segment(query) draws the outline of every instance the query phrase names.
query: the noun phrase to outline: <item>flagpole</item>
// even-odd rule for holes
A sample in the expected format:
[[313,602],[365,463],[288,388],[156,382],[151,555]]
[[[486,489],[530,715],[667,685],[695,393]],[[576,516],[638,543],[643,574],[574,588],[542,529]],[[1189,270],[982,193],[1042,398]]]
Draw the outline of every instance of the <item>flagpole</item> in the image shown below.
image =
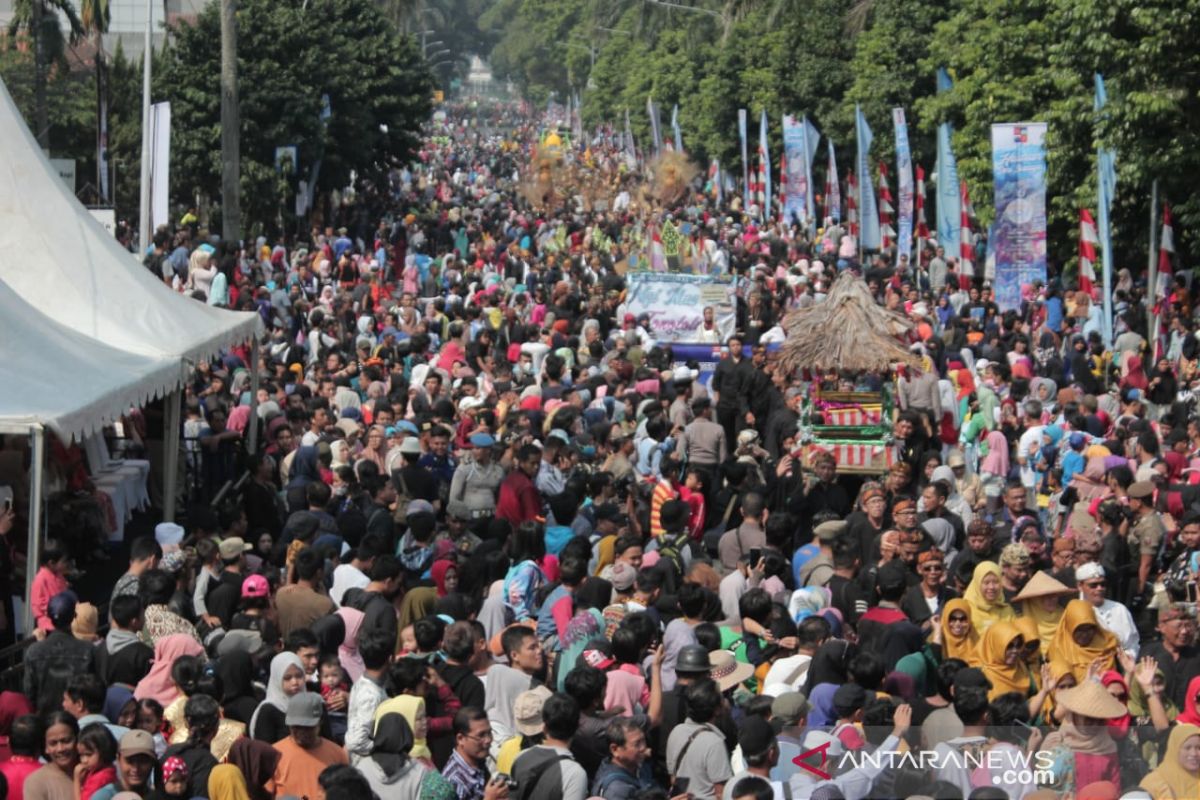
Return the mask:
[[153,6],[151,0],[147,0],[144,39],[142,103],[142,139],[140,173],[140,182],[139,235],[140,249],[138,253],[139,260],[144,258],[152,240],[152,233],[150,229],[151,205],[151,134],[150,130],[151,110],[151,80],[152,30]]
[[1157,264],[1156,227],[1158,215],[1158,180],[1154,179],[1152,186],[1152,191],[1150,211],[1150,221],[1148,267],[1149,278],[1147,290],[1150,307],[1150,324],[1147,340],[1150,346],[1151,358],[1157,359],[1157,348],[1159,325],[1159,319],[1157,289]]

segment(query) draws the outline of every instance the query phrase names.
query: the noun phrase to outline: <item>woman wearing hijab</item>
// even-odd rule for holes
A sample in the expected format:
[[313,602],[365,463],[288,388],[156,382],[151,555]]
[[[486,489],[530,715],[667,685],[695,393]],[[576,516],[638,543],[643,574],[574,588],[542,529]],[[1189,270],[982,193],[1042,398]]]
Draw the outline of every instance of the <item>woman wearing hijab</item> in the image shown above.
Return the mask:
[[833,697],[840,685],[830,683],[816,684],[809,695],[810,709],[807,720],[808,725],[815,728],[831,726],[837,723],[839,717],[834,706]]
[[1009,692],[1017,692],[1024,698],[1033,694],[1036,684],[1023,657],[1024,638],[1012,622],[1000,621],[989,627],[981,640],[979,648],[979,666],[992,685],[988,700]]
[[443,597],[457,589],[458,581],[458,565],[450,559],[441,559],[433,563],[430,570],[430,575],[434,582],[437,592],[437,597]]
[[1051,753],[1054,763],[1051,770],[1057,778],[1051,788],[1066,794],[1072,794],[1079,788],[1100,781],[1109,781],[1120,786],[1121,781],[1116,743],[1110,735],[1106,720],[1121,718],[1127,709],[1095,680],[1087,679],[1074,688],[1057,692],[1057,702],[1064,712],[1062,723],[1058,730],[1048,734],[1039,749]]
[[320,656],[337,655],[339,650],[345,639],[345,623],[343,618],[336,614],[330,614],[319,618],[309,627],[317,638]]
[[248,733],[251,738],[270,743],[278,742],[290,733],[285,720],[289,698],[305,690],[305,675],[302,662],[295,653],[283,652],[275,656],[272,660],[265,698],[252,715]]
[[364,612],[348,607],[342,607],[336,613],[343,621],[345,635],[337,650],[338,659],[352,682],[357,682],[366,669],[358,648],[358,639],[365,617]]
[[250,800],[273,800],[274,796],[273,792],[268,790],[267,786],[272,780],[281,755],[272,745],[254,739],[244,737],[233,743],[228,758],[228,763],[238,769],[245,779],[246,787]]
[[216,666],[216,672],[221,681],[222,691],[222,706],[225,717],[248,725],[260,700],[253,687],[253,679],[255,671],[252,658],[246,651],[234,649],[221,656]]
[[205,656],[204,648],[193,636],[186,634],[172,634],[158,640],[155,644],[155,653],[150,672],[135,686],[134,695],[139,700],[154,699],[166,708],[182,693],[171,676],[172,666],[180,657],[191,656],[203,660]]
[[844,640],[838,639],[831,639],[822,644],[815,653],[809,667],[803,691],[810,696],[815,687],[823,683],[840,685],[848,681],[848,664],[858,652],[858,647]]
[[313,446],[301,446],[294,454],[289,473],[289,480],[286,487],[286,502],[289,513],[307,509],[308,505],[305,490],[309,483],[321,482],[320,469],[317,448]]
[[373,747],[370,756],[358,762],[356,768],[366,779],[377,797],[413,798],[413,800],[456,800],[455,789],[442,775],[411,755],[416,740],[406,717],[398,713],[389,713],[379,718],[373,738]]
[[360,459],[370,461],[379,467],[381,474],[386,475],[387,456],[389,447],[385,429],[380,425],[372,425],[367,432],[366,441],[366,446],[360,454]]
[[208,794],[209,800],[250,800],[246,779],[238,768],[230,764],[222,764],[213,768],[209,775],[208,784]]
[[428,720],[424,698],[413,695],[401,694],[384,701],[376,711],[375,719],[377,732],[381,720],[389,714],[401,714],[409,726],[413,737],[410,755],[415,759],[421,760],[428,766],[433,767],[432,754],[427,744]]
[[562,649],[556,668],[558,676],[558,691],[565,691],[565,681],[568,674],[576,665],[588,643],[595,638],[604,638],[605,622],[601,612],[612,602],[612,585],[609,581],[593,577],[588,577],[574,595],[575,613],[566,625],[563,636],[560,642]]
[[1047,656],[1064,611],[1061,601],[1067,597],[1076,594],[1076,590],[1063,584],[1043,571],[1037,571],[1030,579],[1018,594],[1012,600],[1013,605],[1021,610],[1023,618],[1029,618],[1036,628],[1036,639],[1040,642],[1040,650],[1043,656]]
[[1159,766],[1142,779],[1140,787],[1150,793],[1153,800],[1183,800],[1200,797],[1200,727],[1190,723],[1177,725],[1172,731],[1168,740],[1166,752]]
[[1007,480],[1010,467],[1009,458],[1009,444],[1003,433],[998,430],[991,430],[986,436],[985,441],[987,452],[980,464],[980,475],[985,494],[988,499],[989,508],[998,508],[1002,492]]
[[1100,660],[1104,670],[1115,669],[1118,644],[1115,636],[1100,625],[1093,606],[1085,600],[1076,599],[1069,602],[1063,614],[1050,646],[1050,653],[1070,665],[1078,683],[1084,681],[1093,662]]
[[979,663],[979,648],[980,636],[972,622],[973,611],[969,603],[964,598],[956,598],[948,601],[941,610],[939,629],[938,627],[943,661],[953,658],[960,659],[973,666]]
[[1000,568],[995,562],[985,561],[978,564],[974,570],[972,579],[964,593],[964,598],[971,607],[971,621],[976,632],[981,636],[993,625],[999,622],[1014,620],[1016,614],[1004,597]]

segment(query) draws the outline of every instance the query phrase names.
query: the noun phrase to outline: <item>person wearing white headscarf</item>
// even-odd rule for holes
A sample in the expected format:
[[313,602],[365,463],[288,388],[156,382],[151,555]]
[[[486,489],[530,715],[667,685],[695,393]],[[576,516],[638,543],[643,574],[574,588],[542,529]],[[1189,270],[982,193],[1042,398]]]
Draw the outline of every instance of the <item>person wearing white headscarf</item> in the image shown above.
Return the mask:
[[288,703],[291,696],[303,691],[305,687],[305,676],[303,664],[298,656],[291,652],[281,652],[272,659],[265,698],[255,711],[251,719],[247,732],[252,738],[270,743],[279,741],[287,737],[289,732],[285,721]]
[[[970,505],[959,492],[957,481],[952,468],[944,464],[935,468],[930,477],[931,482],[943,482],[949,489],[950,493],[945,503],[945,508],[960,517],[965,529],[973,521],[975,514]],[[918,502],[918,511],[924,512],[924,502],[922,497]]]

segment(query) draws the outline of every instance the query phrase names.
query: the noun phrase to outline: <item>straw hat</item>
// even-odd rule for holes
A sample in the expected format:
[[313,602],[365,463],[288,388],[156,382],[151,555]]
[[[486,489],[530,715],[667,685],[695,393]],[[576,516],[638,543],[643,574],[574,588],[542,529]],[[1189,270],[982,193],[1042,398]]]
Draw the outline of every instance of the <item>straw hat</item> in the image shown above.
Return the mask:
[[1057,693],[1056,702],[1070,712],[1084,716],[1100,719],[1117,719],[1128,713],[1127,707],[1114,697],[1096,680],[1085,680],[1081,685]]
[[754,672],[754,667],[748,663],[738,662],[733,653],[727,650],[717,650],[710,653],[711,668],[710,677],[718,683],[722,692],[728,691],[752,676]]
[[1017,595],[1012,598],[1013,603],[1045,596],[1063,596],[1076,594],[1077,590],[1067,586],[1043,571],[1036,571]]

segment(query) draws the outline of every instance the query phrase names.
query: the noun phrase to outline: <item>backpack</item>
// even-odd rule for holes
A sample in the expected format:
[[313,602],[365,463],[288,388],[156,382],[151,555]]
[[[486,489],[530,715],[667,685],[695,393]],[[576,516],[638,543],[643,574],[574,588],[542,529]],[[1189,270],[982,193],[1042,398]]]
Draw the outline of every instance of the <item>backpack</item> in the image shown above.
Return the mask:
[[[547,748],[539,751],[527,751],[520,756],[514,764],[512,776],[517,783],[515,794],[509,796],[515,800],[537,800],[542,797],[560,797],[562,792],[561,784],[547,783],[542,781],[553,766],[563,761],[573,760],[572,755],[563,755]],[[541,783],[545,783],[542,793],[535,793]]]

